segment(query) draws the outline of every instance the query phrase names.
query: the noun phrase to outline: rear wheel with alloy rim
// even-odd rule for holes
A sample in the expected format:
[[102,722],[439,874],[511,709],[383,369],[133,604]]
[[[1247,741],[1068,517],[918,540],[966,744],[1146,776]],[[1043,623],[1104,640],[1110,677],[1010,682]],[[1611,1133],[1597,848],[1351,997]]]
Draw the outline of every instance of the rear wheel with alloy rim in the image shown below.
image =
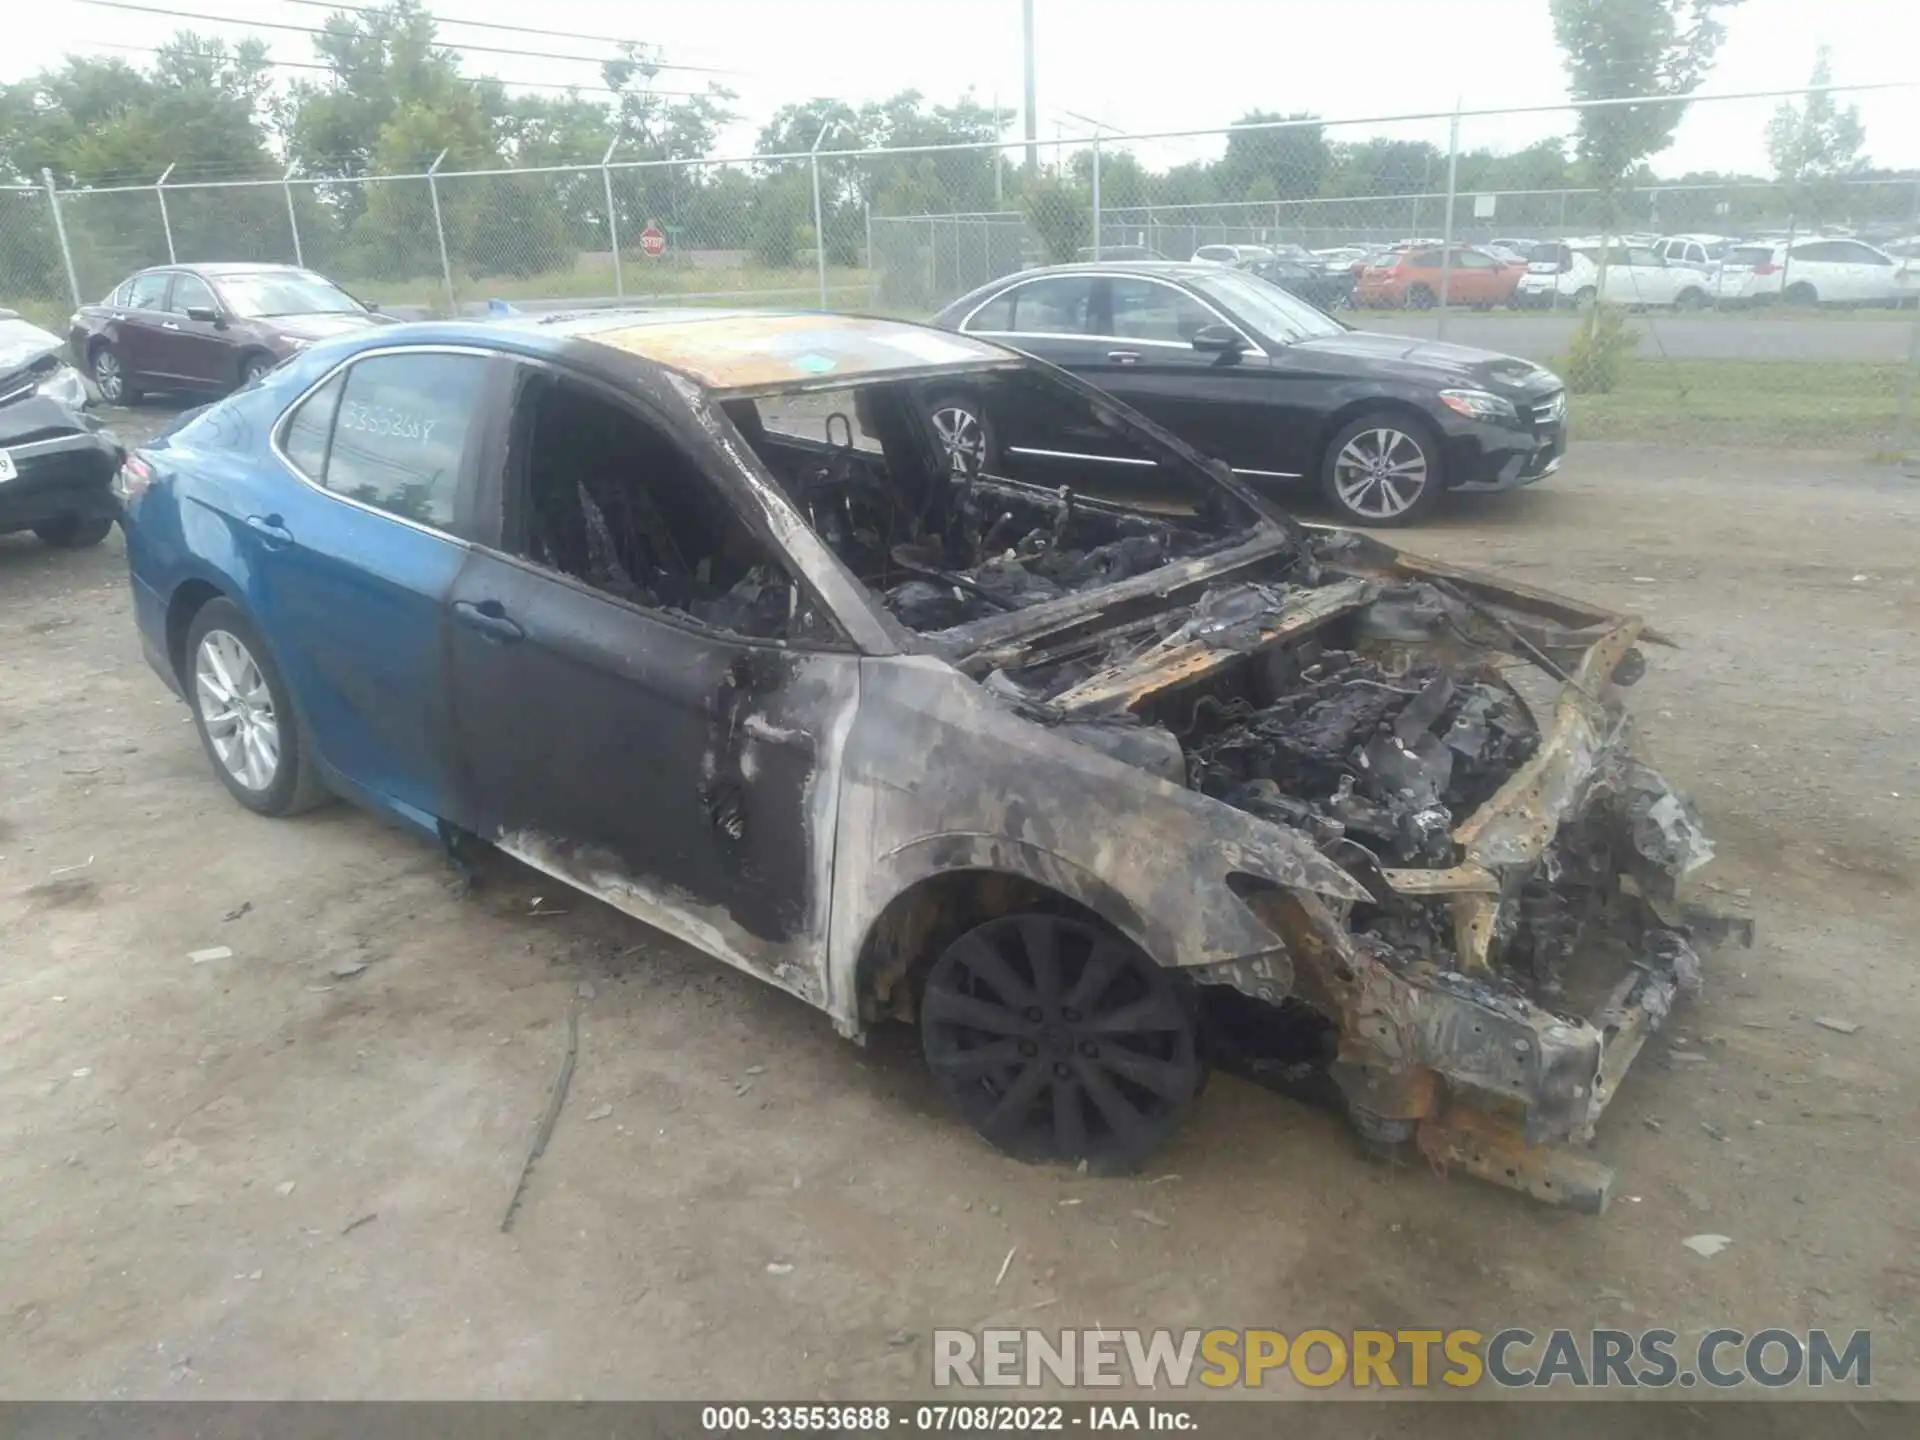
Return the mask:
[[121,357],[110,346],[102,344],[93,353],[91,367],[94,381],[103,400],[108,404],[127,405],[138,403],[141,394],[127,374]]
[[994,438],[991,421],[977,398],[967,392],[949,392],[932,396],[926,403],[927,418],[942,449],[952,475],[972,477],[981,474],[995,461]]
[[1329,442],[1323,459],[1322,488],[1344,522],[1388,527],[1411,522],[1437,503],[1443,483],[1437,442],[1428,428],[1398,413],[1377,412],[1360,416],[1340,429]]
[[919,1003],[923,1048],[937,1084],[951,1104],[989,1143],[1017,1158],[1123,1168],[1142,1159],[1183,1121],[1206,1078],[1195,1008],[1179,988],[1176,977],[1119,935],[1090,920],[1043,912],[992,919],[961,936],[940,955],[929,972]]
[[216,772],[239,803],[263,815],[285,816],[310,808],[327,797],[316,775],[286,689],[257,631],[233,602],[215,598],[197,613],[189,630],[184,677],[196,727]]
[[1435,307],[1437,297],[1431,289],[1423,284],[1413,284],[1406,293],[1406,304],[1408,308],[1422,310]]

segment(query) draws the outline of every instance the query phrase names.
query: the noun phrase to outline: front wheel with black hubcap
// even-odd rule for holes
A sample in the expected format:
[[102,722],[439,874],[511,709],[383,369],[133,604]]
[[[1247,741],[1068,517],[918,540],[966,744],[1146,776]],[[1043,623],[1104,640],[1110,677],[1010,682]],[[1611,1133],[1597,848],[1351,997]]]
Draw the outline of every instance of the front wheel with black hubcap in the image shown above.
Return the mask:
[[989,1143],[1017,1158],[1123,1169],[1140,1161],[1184,1120],[1205,1080],[1197,1011],[1173,975],[1124,938],[1091,920],[1036,911],[993,919],[961,935],[934,961],[919,1003],[923,1050],[936,1082],[950,1103]]
[[252,385],[275,369],[278,363],[272,356],[261,352],[252,352],[242,362],[240,379],[242,388]]
[[257,630],[236,604],[217,597],[198,610],[189,629],[184,678],[196,727],[214,769],[235,799],[258,814],[286,817],[324,802],[328,795],[316,772],[286,687]]
[[1424,514],[1438,502],[1443,484],[1438,443],[1430,428],[1396,412],[1371,412],[1349,422],[1331,438],[1324,453],[1321,478],[1323,492],[1345,522],[1363,525],[1392,526],[1407,524]]

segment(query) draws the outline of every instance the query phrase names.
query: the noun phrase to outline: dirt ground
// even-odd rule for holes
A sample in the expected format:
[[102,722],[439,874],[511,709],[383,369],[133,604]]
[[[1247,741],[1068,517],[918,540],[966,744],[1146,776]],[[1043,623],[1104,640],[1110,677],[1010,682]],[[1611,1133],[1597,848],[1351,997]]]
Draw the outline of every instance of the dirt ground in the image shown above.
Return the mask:
[[[343,805],[286,823],[235,806],[209,772],[185,713],[139,659],[119,541],[73,556],[16,536],[0,543],[0,1397],[883,1397],[927,1393],[935,1326],[1603,1326],[1872,1328],[1875,1394],[1915,1396],[1916,1158],[1920,658],[1919,481],[1835,458],[1589,446],[1535,491],[1455,506],[1411,545],[1644,613],[1679,640],[1634,692],[1655,750],[1721,841],[1717,899],[1751,910],[1759,943],[1710,958],[1705,992],[1643,1056],[1602,1127],[1597,1153],[1621,1170],[1620,1199],[1601,1219],[1559,1213],[1476,1182],[1363,1159],[1342,1120],[1219,1076],[1187,1129],[1142,1177],[1110,1181],[1005,1161],[943,1112],[907,1033],[856,1049],[802,1004],[510,866],[462,899],[435,851]],[[573,1092],[509,1235],[499,1223],[585,982]],[[1701,1231],[1733,1238],[1710,1260],[1681,1246]]]

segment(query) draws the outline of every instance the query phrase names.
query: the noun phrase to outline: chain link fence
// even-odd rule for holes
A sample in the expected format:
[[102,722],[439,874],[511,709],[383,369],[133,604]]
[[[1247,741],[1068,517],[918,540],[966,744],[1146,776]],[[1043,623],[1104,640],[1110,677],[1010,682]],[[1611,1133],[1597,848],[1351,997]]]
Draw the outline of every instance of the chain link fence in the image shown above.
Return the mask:
[[1679,111],[1670,101],[1344,122],[1319,119],[1153,137],[1087,132],[1026,145],[942,145],[666,162],[617,160],[569,167],[76,189],[22,184],[0,187],[0,301],[60,329],[72,303],[97,300],[138,267],[218,260],[303,263],[401,316],[480,310],[496,298],[531,310],[620,303],[826,307],[926,318],[969,290],[1022,268],[1070,261],[1198,258],[1244,266],[1358,326],[1514,353],[1553,367],[1569,381],[1576,434],[1912,451],[1920,333],[1920,171],[1861,173],[1856,161],[1793,160],[1794,96],[1691,100],[1748,157],[1761,135],[1788,168],[1783,179],[1711,171],[1658,181],[1638,158],[1618,191],[1566,183],[1582,146],[1639,158],[1667,150]]

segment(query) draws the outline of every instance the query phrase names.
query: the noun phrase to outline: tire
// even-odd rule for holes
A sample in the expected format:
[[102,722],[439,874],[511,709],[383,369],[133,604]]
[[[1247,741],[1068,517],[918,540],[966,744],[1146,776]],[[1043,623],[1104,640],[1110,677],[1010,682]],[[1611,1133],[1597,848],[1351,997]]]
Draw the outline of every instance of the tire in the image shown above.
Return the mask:
[[1595,303],[1597,296],[1597,291],[1594,287],[1588,286],[1577,290],[1572,299],[1572,305],[1576,310],[1583,311],[1589,308]]
[[237,606],[223,597],[208,601],[195,615],[188,633],[182,678],[201,743],[216,774],[239,803],[258,814],[283,818],[314,807],[329,797],[315,769],[288,690],[257,629]]
[[1328,443],[1321,463],[1321,488],[1343,523],[1388,527],[1412,523],[1437,505],[1445,484],[1439,442],[1431,427],[1399,411],[1383,410],[1364,413],[1340,428]]
[[1689,288],[1682,291],[1676,298],[1676,309],[1680,311],[1698,311],[1707,308],[1710,300],[1705,291],[1697,288]]
[[1091,919],[1035,912],[999,917],[960,936],[933,962],[918,1005],[923,1051],[936,1083],[950,1104],[993,1146],[1024,1162],[1087,1163],[1104,1171],[1124,1170],[1140,1162],[1184,1121],[1206,1080],[1198,1008],[1177,975],[1161,967],[1126,939]]
[[991,419],[975,394],[967,391],[943,391],[928,397],[923,408],[926,418],[949,463],[951,474],[976,476],[998,463],[998,455],[995,434]]
[[1414,284],[1407,290],[1405,304],[1408,309],[1425,310],[1435,307],[1437,298],[1432,290],[1423,284]]
[[126,370],[122,359],[110,344],[103,342],[95,346],[90,357],[91,376],[104,404],[130,406],[139,403],[142,393]]
[[1814,286],[1803,281],[1790,284],[1782,294],[1782,302],[1789,305],[1812,307],[1818,304],[1818,295]]
[[38,523],[31,527],[35,535],[44,543],[53,548],[72,550],[90,548],[101,543],[111,531],[113,524],[112,518],[72,515]]
[[263,352],[248,353],[242,360],[240,370],[240,387],[244,388],[251,385],[274,369],[278,363],[273,357]]

